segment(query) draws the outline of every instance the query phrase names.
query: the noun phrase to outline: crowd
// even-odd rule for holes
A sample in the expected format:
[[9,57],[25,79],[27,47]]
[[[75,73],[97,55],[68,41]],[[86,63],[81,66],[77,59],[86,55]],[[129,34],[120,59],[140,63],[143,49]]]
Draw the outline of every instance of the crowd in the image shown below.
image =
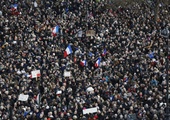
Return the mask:
[[[170,54],[168,54],[168,37],[170,25],[169,6],[164,4],[160,4],[159,9],[159,16],[156,22],[154,20],[154,9],[144,3],[135,3],[115,9],[108,7],[106,1],[102,0],[65,0],[61,1],[57,0],[1,0],[0,3],[0,92],[0,120],[161,120],[165,119],[166,96],[167,90],[166,78],[168,73],[166,69],[168,65],[166,61],[170,58]],[[36,78],[28,77],[33,70],[41,70],[41,76]],[[97,112],[87,114],[83,114],[83,110],[94,107],[98,107]],[[28,100],[24,101],[18,100],[19,94],[29,95]],[[69,44],[73,52],[64,57],[64,52]],[[52,33],[52,27],[59,26],[59,30],[54,36]],[[95,30],[95,35],[87,36],[87,30]],[[72,75],[68,77],[64,76],[64,71],[70,71]],[[87,61],[85,65],[80,64],[83,60]],[[160,31],[165,31],[165,35]],[[92,91],[87,91],[89,87]],[[62,93],[57,94],[58,90]],[[95,64],[98,59],[97,66]]]

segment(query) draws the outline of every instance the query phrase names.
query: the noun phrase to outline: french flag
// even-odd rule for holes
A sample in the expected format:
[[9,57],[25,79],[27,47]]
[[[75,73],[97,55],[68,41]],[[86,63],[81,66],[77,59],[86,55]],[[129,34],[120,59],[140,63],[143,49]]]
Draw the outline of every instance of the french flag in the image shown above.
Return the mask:
[[99,57],[98,59],[95,63],[95,66],[96,68],[99,67],[101,59]]
[[64,52],[64,57],[66,57],[70,54],[73,53],[72,49],[70,45],[68,45],[68,46]]
[[29,74],[26,74],[27,79],[28,78],[32,78],[33,77]]
[[105,56],[107,52],[105,48],[102,54],[102,56]]
[[123,78],[124,82],[127,82],[129,78],[127,77],[125,77]]
[[52,35],[55,36],[59,33],[59,26],[58,25],[52,28]]
[[20,15],[22,13],[17,10],[18,8],[18,4],[13,4],[12,6],[11,4],[11,9],[10,10],[12,11],[10,11],[12,15]]
[[39,106],[40,103],[40,94],[38,94],[35,98],[36,101]]
[[80,62],[81,67],[82,66],[86,66],[86,60],[84,60]]
[[18,6],[18,4],[14,4],[12,5],[11,6],[11,10],[13,11],[17,10]]

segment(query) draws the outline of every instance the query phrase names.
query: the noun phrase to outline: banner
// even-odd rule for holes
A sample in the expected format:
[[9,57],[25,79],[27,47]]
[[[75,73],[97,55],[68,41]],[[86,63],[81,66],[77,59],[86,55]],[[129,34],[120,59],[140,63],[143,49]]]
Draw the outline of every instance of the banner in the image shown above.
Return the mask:
[[55,93],[58,95],[62,94],[62,91],[60,90]]
[[86,36],[95,36],[95,31],[93,30],[87,30],[86,32]]
[[69,71],[64,71],[64,77],[70,77],[71,76],[71,72]]
[[31,71],[31,78],[36,78],[41,76],[40,71],[41,70],[33,70],[35,71]]
[[18,98],[19,101],[27,101],[29,96],[29,95],[20,94]]
[[94,107],[92,108],[84,109],[83,112],[83,114],[96,113],[98,109],[98,107]]

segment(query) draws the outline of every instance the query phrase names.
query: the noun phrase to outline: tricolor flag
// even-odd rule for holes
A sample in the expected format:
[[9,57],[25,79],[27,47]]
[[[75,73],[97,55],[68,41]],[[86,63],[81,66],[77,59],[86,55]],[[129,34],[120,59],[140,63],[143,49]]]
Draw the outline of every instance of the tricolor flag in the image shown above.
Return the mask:
[[101,59],[99,57],[98,59],[95,63],[95,66],[96,68],[99,67]]
[[68,45],[68,46],[64,52],[64,57],[66,57],[70,54],[73,53],[72,49],[70,45]]
[[18,4],[13,4],[12,6],[11,4],[11,9],[10,10],[12,11],[10,11],[12,15],[20,15],[22,13],[17,10],[18,6]]
[[128,77],[124,77],[123,80],[125,82],[127,82],[129,78]]
[[40,95],[39,93],[36,97],[36,101],[39,106],[40,103]]
[[58,25],[52,28],[52,35],[55,36],[59,33],[59,26]]
[[105,56],[107,52],[105,48],[102,54],[102,56]]
[[31,75],[30,74],[26,74],[27,79],[28,78],[31,78]]
[[82,66],[86,66],[86,60],[84,60],[80,62],[81,67]]
[[13,4],[12,6],[11,4],[11,9],[12,11],[17,10],[18,4]]

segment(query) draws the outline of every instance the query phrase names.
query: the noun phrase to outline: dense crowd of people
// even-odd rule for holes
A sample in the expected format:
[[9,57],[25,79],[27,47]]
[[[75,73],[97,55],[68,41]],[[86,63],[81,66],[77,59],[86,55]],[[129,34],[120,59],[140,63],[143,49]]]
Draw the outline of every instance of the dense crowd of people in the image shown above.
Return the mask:
[[[0,120],[163,120],[165,116],[167,86],[166,82],[167,76],[167,60],[170,59],[170,54],[168,54],[168,37],[170,25],[169,6],[165,4],[159,4],[159,18],[154,22],[154,9],[144,3],[134,3],[114,9],[107,6],[107,2],[103,0],[65,0],[61,1],[57,0],[25,0],[1,0],[0,3],[0,87]],[[36,78],[29,77],[32,70],[41,70],[41,76]],[[98,107],[97,112],[87,114],[83,114],[83,110],[94,107]],[[71,46],[72,52],[68,56],[64,57],[64,52],[69,45]],[[18,97],[20,94],[29,95],[28,100],[24,101],[19,100]],[[54,26],[58,26],[59,29],[55,35],[52,34]],[[65,71],[70,71],[72,76],[64,76]],[[92,30],[96,32],[87,36],[88,30]],[[83,60],[87,61],[85,65],[80,64]],[[95,65],[98,59],[97,66]]]

